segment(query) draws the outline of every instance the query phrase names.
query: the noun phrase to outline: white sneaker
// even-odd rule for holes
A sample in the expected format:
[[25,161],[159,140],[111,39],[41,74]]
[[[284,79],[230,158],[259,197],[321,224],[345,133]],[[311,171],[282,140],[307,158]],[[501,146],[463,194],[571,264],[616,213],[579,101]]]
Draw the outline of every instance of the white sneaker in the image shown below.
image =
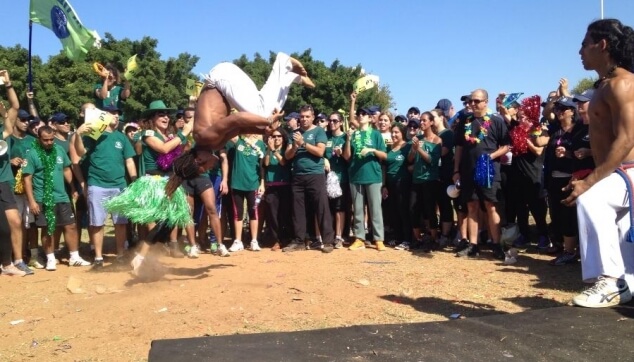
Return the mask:
[[29,267],[37,269],[44,269],[44,265],[41,264],[37,257],[32,257],[28,264]]
[[599,308],[613,306],[629,302],[633,298],[627,284],[624,280],[599,277],[599,280],[591,287],[580,294],[574,297],[572,301],[574,305],[591,308]]
[[393,249],[398,250],[410,250],[410,246],[409,242],[405,241],[398,245]]
[[253,251],[260,251],[261,249],[257,240],[252,240],[250,244],[250,250]]
[[197,245],[196,245],[189,247],[188,256],[190,258],[197,258],[199,257],[200,251]]
[[242,241],[238,240],[234,240],[234,241],[231,246],[228,250],[231,252],[235,252],[239,251],[244,250],[244,246]]
[[137,254],[133,259],[131,262],[131,265],[133,269],[132,272],[133,275],[139,276],[139,270],[143,262],[144,258]]
[[55,259],[50,259],[48,260],[47,260],[45,269],[48,271],[54,271],[58,268],[56,268],[57,262]]
[[73,266],[77,267],[82,266],[89,266],[92,264],[91,263],[78,256],[79,257],[71,257],[68,262],[69,264],[69,266]]
[[228,257],[231,255],[224,244],[219,244],[217,251],[218,255],[222,257]]
[[12,263],[11,264],[5,267],[4,265],[2,268],[1,275],[12,276],[25,276],[26,272],[19,269]]

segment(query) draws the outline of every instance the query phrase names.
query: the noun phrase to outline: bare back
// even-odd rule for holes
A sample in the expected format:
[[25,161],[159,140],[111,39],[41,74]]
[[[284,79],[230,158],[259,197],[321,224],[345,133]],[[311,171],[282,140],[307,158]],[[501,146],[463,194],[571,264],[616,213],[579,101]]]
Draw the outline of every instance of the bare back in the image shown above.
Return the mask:
[[206,88],[202,90],[197,102],[193,130],[193,136],[196,143],[201,146],[211,146],[212,144],[206,134],[206,133],[215,128],[213,127],[214,123],[228,116],[230,112],[230,107],[223,95],[216,88]]
[[[590,120],[589,125],[590,142],[594,159],[597,166],[606,162],[612,146],[618,136],[626,134],[629,138],[634,136],[631,132],[634,128],[634,74],[622,69],[614,77],[603,81],[595,93],[589,105],[588,112]],[[634,149],[631,149],[623,161],[634,161]]]

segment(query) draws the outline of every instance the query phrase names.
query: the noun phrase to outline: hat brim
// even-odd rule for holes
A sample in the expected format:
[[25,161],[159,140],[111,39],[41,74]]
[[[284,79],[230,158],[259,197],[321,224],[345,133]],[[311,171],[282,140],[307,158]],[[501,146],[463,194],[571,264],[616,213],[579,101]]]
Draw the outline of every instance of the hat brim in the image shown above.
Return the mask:
[[173,108],[157,108],[155,109],[149,109],[145,110],[142,114],[143,117],[147,117],[152,114],[156,112],[162,111],[167,112],[171,115],[173,115],[176,113],[177,109]]

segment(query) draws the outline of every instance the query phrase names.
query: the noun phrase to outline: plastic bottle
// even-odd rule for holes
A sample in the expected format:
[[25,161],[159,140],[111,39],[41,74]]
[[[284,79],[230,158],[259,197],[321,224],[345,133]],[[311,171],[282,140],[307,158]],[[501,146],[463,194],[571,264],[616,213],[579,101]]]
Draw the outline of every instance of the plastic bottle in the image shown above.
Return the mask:
[[257,192],[256,191],[255,198],[254,206],[253,208],[257,210],[258,207],[261,201],[261,193]]

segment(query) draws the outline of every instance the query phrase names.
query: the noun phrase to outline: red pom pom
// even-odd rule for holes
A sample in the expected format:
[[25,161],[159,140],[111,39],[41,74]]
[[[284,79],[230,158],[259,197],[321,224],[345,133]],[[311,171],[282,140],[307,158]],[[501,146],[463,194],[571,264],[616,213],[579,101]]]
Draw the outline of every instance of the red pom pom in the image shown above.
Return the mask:
[[535,95],[524,99],[521,102],[518,124],[509,132],[510,140],[511,138],[512,151],[514,155],[520,155],[528,152],[528,139],[533,135],[537,135],[541,133],[541,127],[539,122],[541,113],[541,99],[539,95]]

